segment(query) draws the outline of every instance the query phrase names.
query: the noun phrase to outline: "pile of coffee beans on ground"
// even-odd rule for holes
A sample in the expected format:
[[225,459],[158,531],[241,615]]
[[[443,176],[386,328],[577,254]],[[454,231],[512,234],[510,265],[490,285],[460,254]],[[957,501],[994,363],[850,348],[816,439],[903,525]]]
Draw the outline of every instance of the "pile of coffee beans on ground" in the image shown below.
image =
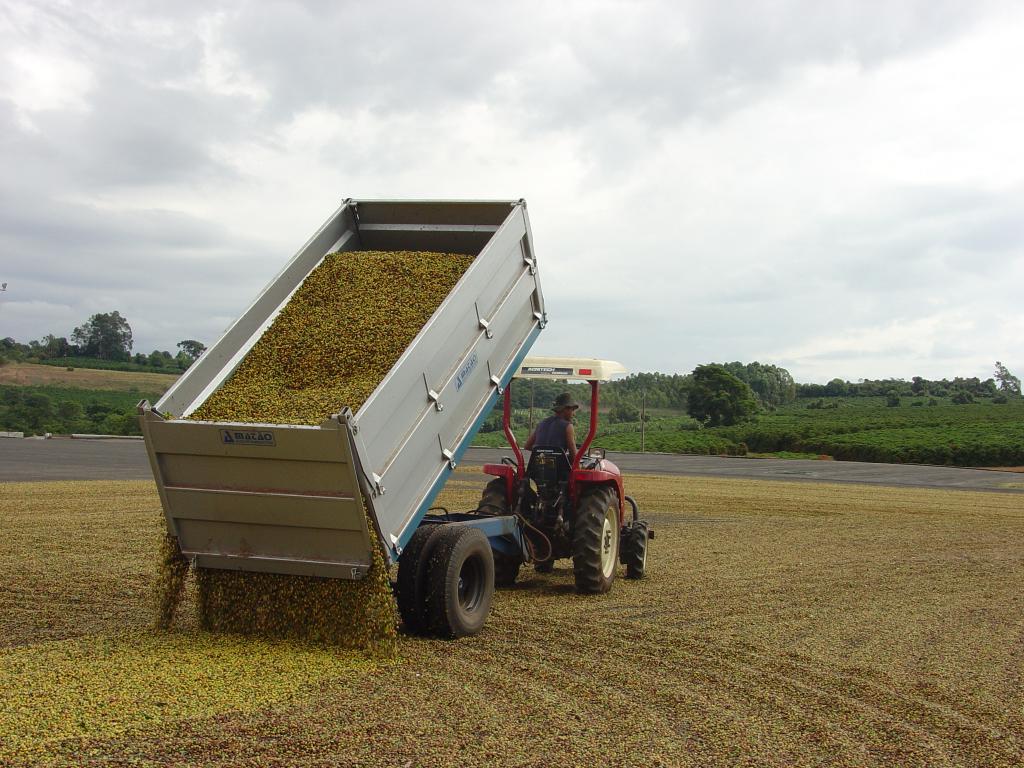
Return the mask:
[[169,629],[177,609],[184,595],[189,564],[187,560],[181,553],[177,537],[165,533],[161,538],[159,562],[155,587],[155,594],[157,610],[156,621],[156,629]]

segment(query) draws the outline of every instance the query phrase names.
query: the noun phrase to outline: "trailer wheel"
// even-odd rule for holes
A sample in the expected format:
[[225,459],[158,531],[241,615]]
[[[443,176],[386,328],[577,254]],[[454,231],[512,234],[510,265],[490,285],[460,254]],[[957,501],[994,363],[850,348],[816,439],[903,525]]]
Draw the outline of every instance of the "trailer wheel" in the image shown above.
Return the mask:
[[621,561],[626,567],[626,579],[642,579],[645,573],[647,555],[648,533],[647,523],[643,521],[635,521],[623,531],[621,545]]
[[430,557],[428,603],[432,630],[439,636],[453,638],[476,634],[482,629],[490,610],[494,587],[494,562],[489,541],[482,531],[472,527],[454,524],[444,526]]
[[595,594],[609,591],[615,578],[619,557],[620,528],[618,496],[614,489],[606,486],[592,489],[581,498],[576,514],[573,535],[573,558],[576,587],[578,592]]
[[430,557],[441,533],[445,526],[438,524],[420,525],[415,532],[399,558],[399,563],[396,596],[400,614],[407,631],[415,633],[429,632],[429,620],[427,608],[428,568]]

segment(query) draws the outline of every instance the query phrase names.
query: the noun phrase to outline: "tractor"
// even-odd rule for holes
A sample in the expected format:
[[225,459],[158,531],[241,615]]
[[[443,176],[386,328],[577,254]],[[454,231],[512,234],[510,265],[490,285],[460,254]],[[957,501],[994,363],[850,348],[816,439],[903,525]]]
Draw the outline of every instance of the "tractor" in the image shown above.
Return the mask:
[[514,583],[524,562],[532,562],[537,573],[550,573],[558,559],[572,558],[576,589],[582,593],[605,593],[612,587],[619,562],[625,565],[627,579],[642,579],[646,568],[648,540],[654,538],[654,530],[640,517],[636,500],[624,494],[620,468],[606,458],[604,449],[590,449],[597,430],[600,383],[626,371],[619,363],[595,359],[527,358],[516,374],[516,379],[585,380],[591,385],[589,430],[573,461],[563,449],[536,445],[526,461],[511,428],[511,381],[504,391],[503,429],[515,458],[505,456],[500,464],[484,464],[483,472],[494,477],[486,486],[478,506],[478,514],[512,515],[518,520],[522,534],[521,554],[494,549],[494,584],[506,588]]

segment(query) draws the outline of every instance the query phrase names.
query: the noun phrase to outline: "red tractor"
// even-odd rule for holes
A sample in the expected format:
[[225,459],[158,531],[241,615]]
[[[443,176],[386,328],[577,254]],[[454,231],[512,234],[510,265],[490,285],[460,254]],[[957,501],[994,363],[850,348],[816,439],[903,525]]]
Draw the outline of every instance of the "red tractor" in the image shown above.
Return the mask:
[[604,593],[612,587],[619,562],[626,566],[626,578],[639,579],[645,574],[648,540],[654,538],[654,530],[639,516],[637,502],[624,494],[621,471],[605,457],[603,449],[590,450],[598,425],[599,383],[626,372],[623,366],[613,361],[572,358],[526,358],[515,377],[555,380],[585,380],[591,385],[589,430],[573,461],[563,449],[536,445],[526,463],[511,428],[511,382],[505,390],[503,421],[505,435],[516,458],[505,457],[500,464],[485,464],[484,472],[495,477],[485,488],[477,513],[516,516],[522,533],[522,547],[494,549],[495,586],[510,586],[515,580],[523,562],[531,562],[540,574],[552,571],[555,560],[571,557],[577,590],[583,593]]

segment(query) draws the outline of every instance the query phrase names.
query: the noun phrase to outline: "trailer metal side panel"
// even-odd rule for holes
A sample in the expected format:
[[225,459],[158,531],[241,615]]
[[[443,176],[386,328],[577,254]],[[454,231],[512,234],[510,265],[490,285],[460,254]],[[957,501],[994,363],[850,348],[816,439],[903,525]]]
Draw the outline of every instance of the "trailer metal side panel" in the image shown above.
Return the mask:
[[[397,556],[424,511],[423,506],[439,478],[454,469],[457,455],[476,433],[478,417],[493,404],[492,395],[507,382],[514,370],[513,363],[532,331],[545,323],[534,261],[527,256],[528,225],[525,205],[516,205],[453,289],[359,411],[347,420],[356,431],[355,442],[373,515],[393,559]],[[364,212],[360,206],[360,226]]]
[[[394,562],[546,321],[525,202],[371,201],[346,200],[242,315],[154,406],[140,404],[144,435],[170,532],[179,537],[183,552],[201,566],[361,579],[371,562],[374,534]],[[191,421],[184,419],[227,379],[305,279],[329,252],[366,249],[473,254],[475,260],[356,414],[338,402],[338,411],[320,426],[258,425]],[[237,429],[244,439],[231,442],[224,437]],[[260,442],[260,430],[273,437]],[[374,529],[368,528],[363,503]]]
[[362,578],[370,566],[369,534],[347,430],[334,418],[317,427],[169,421],[148,408],[142,415],[143,430],[163,503],[168,530],[178,538],[182,552],[200,566],[346,578]]

